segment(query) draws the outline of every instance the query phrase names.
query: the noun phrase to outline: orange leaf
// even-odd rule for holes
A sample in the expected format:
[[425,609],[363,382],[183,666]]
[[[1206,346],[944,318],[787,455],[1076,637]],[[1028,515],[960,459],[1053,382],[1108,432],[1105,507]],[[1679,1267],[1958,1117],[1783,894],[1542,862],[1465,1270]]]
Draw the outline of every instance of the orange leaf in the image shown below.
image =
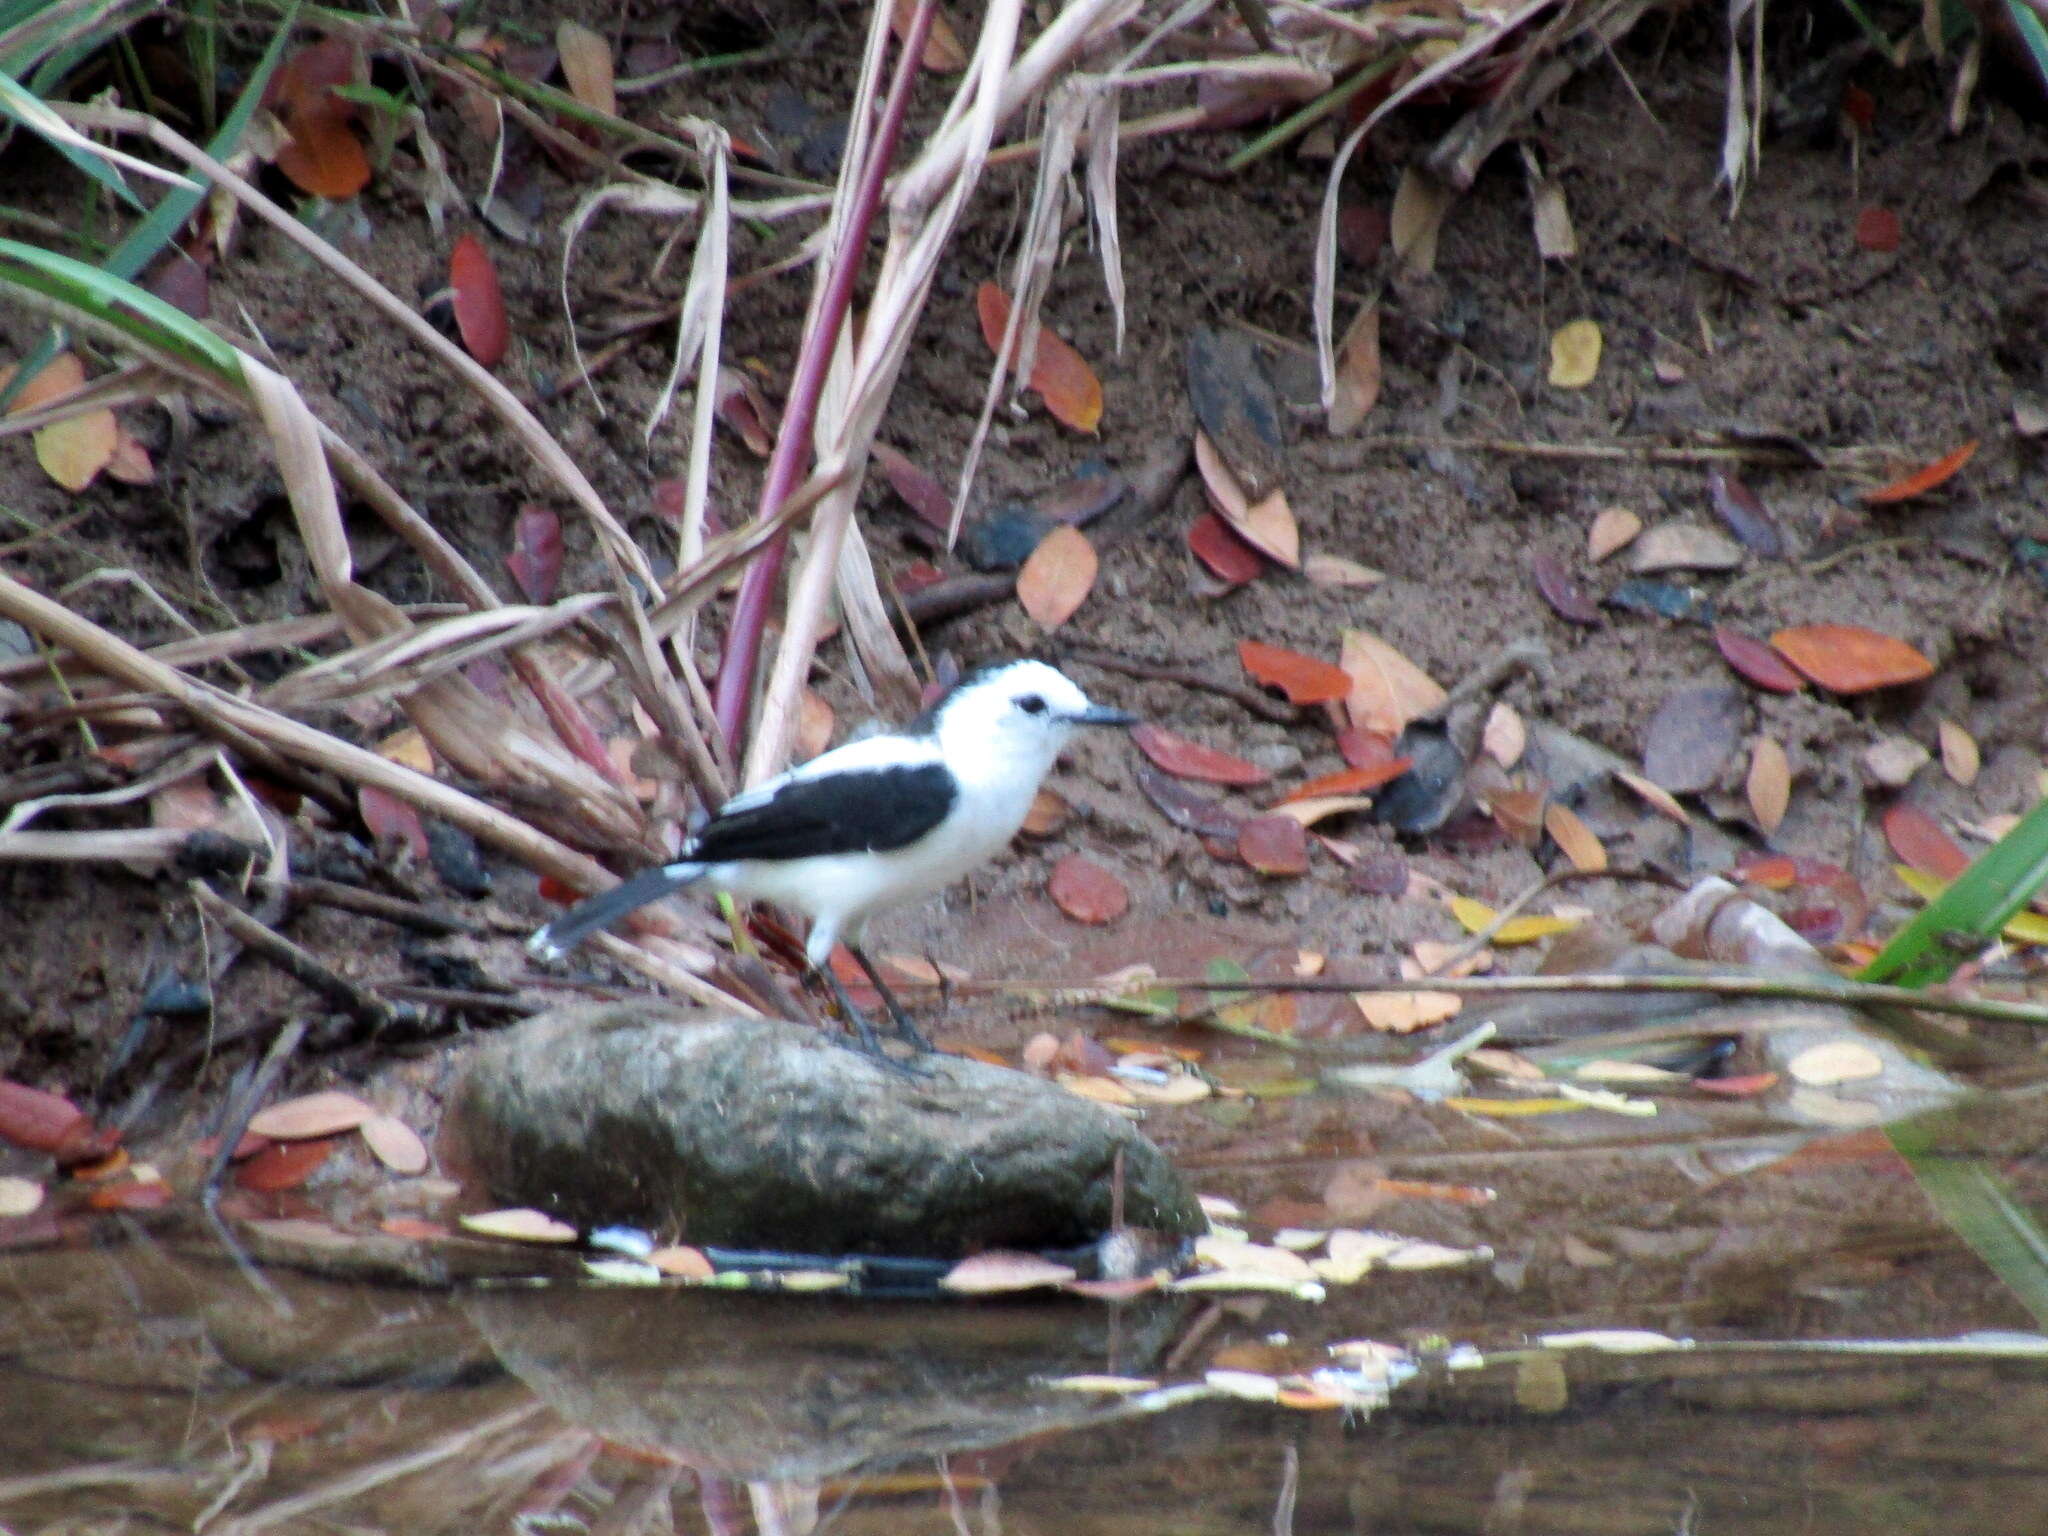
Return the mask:
[[1308,781],[1282,797],[1281,805],[1307,800],[1366,793],[1400,776],[1412,766],[1412,759],[1407,757],[1389,757],[1384,762],[1337,771]]
[[[53,481],[74,494],[83,491],[115,457],[122,434],[111,409],[96,409],[40,428],[32,436],[37,461]],[[83,364],[76,355],[63,351],[22,386],[8,414],[12,415],[40,408],[84,388],[86,382]],[[0,370],[0,386],[12,379],[15,369]]]
[[273,1193],[294,1188],[306,1181],[333,1153],[337,1143],[335,1138],[274,1143],[237,1165],[233,1180],[239,1187],[257,1193]]
[[1254,580],[1267,568],[1263,557],[1247,543],[1221,514],[1211,511],[1202,515],[1188,530],[1187,541],[1191,550],[1206,568],[1219,579],[1235,586]]
[[1098,571],[1097,555],[1085,534],[1070,525],[1059,525],[1044,537],[1020,570],[1016,588],[1019,601],[1031,618],[1047,631],[1058,628],[1077,611],[1091,589]]
[[[1104,408],[1100,381],[1080,354],[1049,328],[1039,324],[1036,328],[1036,345],[1027,386],[1039,394],[1052,415],[1063,424],[1080,432],[1095,433]],[[1005,291],[993,282],[983,282],[977,292],[977,308],[983,334],[990,348],[1000,356],[1003,337],[1010,321],[1011,301]],[[1020,352],[1027,342],[1021,331],[1017,343]]]
[[1129,904],[1128,892],[1118,877],[1078,853],[1065,855],[1056,865],[1048,881],[1048,893],[1062,912],[1076,921],[1091,924],[1107,923],[1123,915]]
[[304,192],[327,199],[355,197],[369,181],[372,172],[366,152],[350,128],[357,116],[354,105],[333,94],[333,86],[350,83],[356,76],[354,50],[344,38],[332,38],[300,50],[278,70],[265,97],[292,138],[276,155],[277,168]]
[[1307,833],[1299,823],[1286,816],[1269,815],[1249,819],[1240,827],[1237,844],[1237,855],[1254,870],[1268,876],[1298,875],[1308,870]]
[[[925,45],[920,55],[920,64],[928,72],[939,74],[959,73],[967,67],[968,56],[943,10],[935,7]],[[891,31],[899,43],[906,37],[917,7],[917,0],[891,0]]]
[[1353,683],[1345,708],[1352,726],[1396,737],[1409,723],[1441,706],[1447,698],[1445,691],[1399,651],[1366,631],[1348,630],[1343,635],[1340,664]]
[[1154,764],[1169,774],[1211,783],[1242,786],[1263,783],[1269,776],[1267,771],[1241,758],[1194,742],[1149,722],[1131,728],[1131,739]]
[[1332,702],[1347,697],[1352,686],[1350,677],[1342,668],[1292,650],[1252,640],[1240,641],[1238,649],[1241,662],[1247,672],[1263,685],[1280,689],[1293,704],[1302,705]]
[[1783,746],[1772,737],[1762,736],[1755,741],[1746,781],[1746,794],[1758,825],[1766,835],[1775,834],[1789,808],[1791,774],[1788,757]]
[[1577,871],[1584,873],[1598,873],[1608,868],[1608,856],[1601,841],[1576,814],[1561,804],[1553,803],[1544,808],[1543,821],[1545,829]]
[[453,309],[462,340],[474,359],[486,368],[495,367],[502,359],[507,347],[508,319],[496,270],[480,240],[472,233],[466,233],[457,241],[450,255],[449,267]]
[[1900,801],[1885,811],[1882,822],[1887,841],[1898,858],[1908,866],[1940,880],[1953,881],[1968,868],[1971,861],[1968,855],[1928,813],[1910,802]]
[[1883,487],[1863,493],[1862,499],[1866,504],[1877,505],[1896,503],[1916,497],[1940,485],[1952,477],[1968,463],[1980,446],[1980,440],[1972,439],[1945,456]]
[[1819,624],[1778,630],[1771,638],[1771,645],[1813,683],[1837,693],[1853,694],[1922,680],[1934,674],[1934,662],[1903,640],[1858,626],[1835,624]]
[[106,473],[112,478],[125,484],[142,486],[152,484],[155,478],[154,466],[147,448],[138,440],[122,428],[118,433],[116,447],[105,467]]
[[1195,437],[1196,463],[1213,507],[1230,528],[1261,554],[1293,570],[1301,565],[1299,528],[1283,491],[1277,488],[1255,503],[1251,502],[1237,474],[1204,433],[1198,430]]

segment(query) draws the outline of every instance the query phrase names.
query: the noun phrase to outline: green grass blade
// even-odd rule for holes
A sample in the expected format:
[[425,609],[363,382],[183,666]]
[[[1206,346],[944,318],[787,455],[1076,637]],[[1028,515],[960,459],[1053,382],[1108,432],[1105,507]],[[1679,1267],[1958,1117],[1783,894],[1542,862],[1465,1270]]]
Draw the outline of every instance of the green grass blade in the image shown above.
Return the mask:
[[237,391],[244,387],[239,352],[203,325],[142,288],[88,264],[12,240],[0,239],[0,287],[28,291],[103,328],[112,329],[146,355],[160,356],[186,367],[211,372]]
[[1935,1144],[1943,1128],[1956,1123],[1954,1110],[1899,1122],[1887,1128],[1887,1136],[1908,1164],[1935,1210],[2000,1279],[2043,1328],[2048,1328],[2048,1235],[2014,1199],[2003,1180],[1978,1157],[1938,1151]]
[[2015,27],[2025,44],[2040,77],[2044,92],[2048,94],[2048,23],[2023,0],[2005,0],[2006,10]]
[[[1945,980],[1972,949],[1993,942],[2007,921],[2048,881],[2048,800],[2044,800],[1905,926],[1859,974],[1857,979],[1918,989]],[[1949,940],[1958,933],[1971,942],[1960,947]]]
[[60,130],[64,126],[36,95],[10,75],[0,72],[0,114],[41,138],[74,166],[139,210],[141,203],[114,167],[102,159],[68,142]]

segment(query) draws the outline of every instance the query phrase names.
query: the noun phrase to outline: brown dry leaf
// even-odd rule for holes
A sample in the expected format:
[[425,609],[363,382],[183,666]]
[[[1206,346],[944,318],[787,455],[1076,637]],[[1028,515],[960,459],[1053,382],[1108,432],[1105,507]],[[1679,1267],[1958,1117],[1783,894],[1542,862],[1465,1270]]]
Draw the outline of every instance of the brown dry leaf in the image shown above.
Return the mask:
[[1598,873],[1608,868],[1608,857],[1602,842],[1576,814],[1563,805],[1554,803],[1545,808],[1544,828],[1577,871],[1589,874]]
[[1286,817],[1307,828],[1333,816],[1368,810],[1373,804],[1371,797],[1359,795],[1328,795],[1324,796],[1291,797],[1274,807],[1272,814]]
[[1410,948],[1415,967],[1412,977],[1404,968],[1404,976],[1408,979],[1422,979],[1426,977],[1441,977],[1445,979],[1459,979],[1472,976],[1492,966],[1493,954],[1487,947],[1463,954],[1464,944],[1433,940],[1418,940]]
[[358,1131],[372,1153],[387,1169],[408,1177],[424,1173],[429,1163],[428,1150],[422,1138],[399,1118],[387,1114],[377,1114],[362,1123]]
[[831,705],[813,690],[805,688],[800,695],[794,749],[796,760],[802,762],[821,754],[829,746],[836,727],[836,717]]
[[1314,585],[1329,588],[1369,588],[1385,580],[1384,573],[1355,561],[1340,556],[1318,553],[1305,557],[1301,573]]
[[1518,712],[1504,702],[1496,702],[1490,710],[1484,725],[1481,739],[1483,750],[1505,768],[1512,769],[1526,751],[1527,739],[1526,727]]
[[1977,742],[1964,727],[1952,720],[1943,717],[1938,725],[1940,751],[1944,769],[1955,782],[1966,788],[1974,784],[1981,767],[1981,755]]
[[1567,323],[1556,331],[1551,338],[1551,359],[1548,381],[1554,388],[1579,389],[1588,386],[1598,374],[1604,340],[1598,324],[1591,319],[1579,319]]
[[1772,737],[1760,736],[1754,744],[1746,782],[1747,799],[1758,825],[1766,835],[1775,834],[1789,808],[1791,777],[1789,760],[1783,746]]
[[1241,524],[1249,505],[1248,495],[1239,476],[1205,433],[1198,428],[1194,440],[1195,461],[1211,504],[1223,518],[1234,526]]
[[[970,60],[944,11],[935,7],[925,45],[920,55],[920,66],[929,73],[952,74],[963,71]],[[917,0],[891,0],[891,29],[899,43],[907,35],[917,9]]]
[[614,67],[610,45],[605,37],[591,28],[571,20],[563,20],[556,29],[556,44],[563,73],[570,92],[580,104],[610,115],[616,115],[617,104],[614,83]]
[[1286,814],[1269,814],[1247,819],[1240,828],[1237,843],[1237,854],[1244,863],[1263,876],[1294,876],[1304,873],[1308,866],[1307,839],[1303,823]]
[[1399,264],[1411,276],[1428,276],[1435,268],[1440,230],[1454,198],[1451,190],[1429,173],[1411,164],[1404,170],[1393,200],[1389,223],[1390,238]]
[[1643,525],[1639,516],[1630,509],[1616,506],[1604,509],[1595,516],[1588,533],[1588,556],[1597,563],[1625,547],[1641,533]]
[[1077,1278],[1076,1270],[1029,1253],[991,1250],[960,1261],[938,1281],[940,1287],[955,1294],[972,1295],[1001,1294],[1060,1286]]
[[1236,532],[1254,548],[1276,562],[1291,569],[1298,568],[1301,560],[1299,527],[1283,490],[1276,489],[1247,509],[1242,523],[1233,523]]
[[1462,999],[1454,994],[1436,992],[1386,993],[1352,993],[1353,1001],[1368,1025],[1378,1031],[1394,1034],[1405,1034],[1440,1023],[1456,1015],[1462,1007]]
[[1339,344],[1333,397],[1328,424],[1332,436],[1343,436],[1357,429],[1377,403],[1383,385],[1380,346],[1380,314],[1377,302],[1364,304]]
[[1353,690],[1344,706],[1351,726],[1396,738],[1412,721],[1439,708],[1448,699],[1445,690],[1395,648],[1364,630],[1344,631],[1339,665],[1353,679]]
[[1616,769],[1613,775],[1657,811],[1682,825],[1691,826],[1690,815],[1671,794],[1655,783],[1634,773]]
[[279,1140],[311,1139],[335,1135],[357,1129],[379,1113],[373,1107],[354,1095],[338,1091],[323,1091],[283,1101],[258,1112],[249,1122],[248,1131]]
[[1061,524],[1053,529],[1038,544],[1019,572],[1016,588],[1019,600],[1027,614],[1045,630],[1057,629],[1077,611],[1093,586],[1099,567],[1097,555],[1086,535],[1074,526]]

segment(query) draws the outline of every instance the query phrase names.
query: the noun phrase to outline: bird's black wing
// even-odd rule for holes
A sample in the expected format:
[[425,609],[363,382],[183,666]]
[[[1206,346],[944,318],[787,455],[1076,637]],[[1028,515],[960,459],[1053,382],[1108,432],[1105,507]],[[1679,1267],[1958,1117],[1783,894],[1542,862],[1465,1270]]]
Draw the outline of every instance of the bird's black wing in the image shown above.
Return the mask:
[[781,860],[858,852],[884,852],[904,847],[930,832],[951,810],[959,794],[952,775],[941,763],[839,771],[786,783],[766,801],[716,815],[702,827],[684,856],[705,863],[752,859]]

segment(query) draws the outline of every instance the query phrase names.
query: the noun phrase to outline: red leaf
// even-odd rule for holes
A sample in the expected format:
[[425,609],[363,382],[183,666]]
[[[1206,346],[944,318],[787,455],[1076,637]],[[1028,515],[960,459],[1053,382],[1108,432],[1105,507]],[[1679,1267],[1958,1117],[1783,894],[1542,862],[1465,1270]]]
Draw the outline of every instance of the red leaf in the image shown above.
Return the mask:
[[1108,923],[1123,915],[1129,904],[1128,891],[1117,877],[1082,855],[1075,853],[1064,856],[1054,868],[1048,882],[1048,894],[1061,911],[1074,920],[1090,924]]
[[87,1117],[65,1096],[0,1078],[0,1139],[29,1150],[52,1153],[90,1126]]
[[1773,516],[1763,500],[1741,478],[1716,467],[1708,475],[1709,498],[1713,508],[1741,544],[1765,558],[1778,559],[1784,555],[1784,540]]
[[1258,577],[1266,568],[1267,561],[1243,539],[1222,516],[1212,511],[1204,514],[1189,527],[1187,539],[1190,549],[1206,568],[1219,579],[1240,586]]
[[899,497],[927,524],[942,531],[950,528],[951,498],[935,478],[918,466],[899,450],[885,443],[875,442],[870,451]]
[[1226,839],[1233,844],[1243,819],[1221,801],[1198,794],[1147,764],[1138,764],[1133,775],[1140,788],[1170,823],[1206,838]]
[[1805,682],[1785,659],[1761,641],[1723,626],[1716,626],[1713,632],[1714,642],[1728,665],[1747,681],[1760,688],[1779,693],[1795,693],[1804,690]]
[[1347,698],[1352,686],[1350,676],[1338,666],[1295,651],[1252,640],[1242,640],[1237,647],[1241,662],[1247,672],[1263,685],[1280,689],[1292,703],[1299,705],[1326,703]]
[[1285,804],[1308,799],[1366,793],[1400,776],[1412,766],[1412,758],[1389,755],[1385,761],[1367,766],[1350,768],[1324,775],[1309,781],[1283,796],[1279,803]]
[[570,906],[584,899],[585,893],[553,875],[542,875],[536,889],[543,900],[562,906]]
[[1934,673],[1934,663],[1904,640],[1854,625],[1820,624],[1783,629],[1773,634],[1770,645],[1811,681],[1835,693],[1854,694],[1923,680]]
[[1902,235],[1901,224],[1897,214],[1888,209],[1876,206],[1867,206],[1858,213],[1855,226],[1855,241],[1860,248],[1876,253],[1891,253],[1899,247]]
[[1387,734],[1360,727],[1346,727],[1337,732],[1336,743],[1340,754],[1348,765],[1355,769],[1372,769],[1397,760],[1395,739]]
[[417,860],[425,860],[430,856],[427,835],[418,812],[411,804],[380,788],[364,785],[358,790],[358,808],[366,826],[378,847],[390,847],[403,843]]
[[[1038,393],[1055,419],[1079,432],[1094,433],[1104,408],[1100,381],[1080,354],[1046,326],[1037,326],[1037,340],[1028,387]],[[994,282],[983,282],[977,291],[977,309],[983,335],[990,349],[999,354],[1012,309],[1010,297]],[[1020,354],[1027,339],[1021,332],[1017,344]]]
[[1779,1074],[1771,1072],[1724,1078],[1695,1078],[1693,1086],[1701,1091],[1733,1098],[1752,1097],[1774,1087],[1779,1081]]
[[1861,498],[1866,504],[1877,505],[1892,504],[1919,496],[1949,480],[1968,463],[1980,446],[1980,440],[1972,439],[1947,455],[1883,487],[1863,493]]
[[1267,771],[1233,755],[1196,743],[1147,721],[1131,729],[1131,739],[1152,762],[1168,773],[1205,782],[1243,786],[1264,783],[1269,777]]
[[175,1194],[168,1184],[159,1179],[146,1180],[130,1180],[95,1188],[87,1195],[85,1204],[91,1209],[102,1211],[129,1211],[163,1209],[172,1202]]
[[1530,570],[1539,592],[1558,615],[1570,622],[1586,626],[1598,625],[1600,618],[1598,605],[1577,583],[1554,556],[1539,552],[1530,556]]
[[1307,833],[1300,824],[1286,816],[1262,816],[1247,821],[1240,829],[1237,842],[1237,854],[1250,867],[1262,874],[1272,876],[1290,876],[1305,873],[1308,866]]
[[478,363],[487,368],[495,367],[503,359],[507,347],[508,321],[501,288],[494,266],[478,237],[468,232],[457,241],[450,255],[450,278],[453,310],[464,345]]
[[340,1137],[322,1139],[276,1142],[236,1166],[233,1181],[241,1188],[258,1193],[272,1193],[292,1189],[305,1182],[334,1152]]
[[548,508],[528,502],[520,507],[515,518],[513,533],[514,550],[506,558],[506,565],[529,603],[550,604],[556,596],[564,551],[562,530],[558,516]]
[[1892,805],[1884,814],[1882,821],[1886,838],[1894,853],[1907,866],[1944,881],[1957,879],[1971,863],[1969,856],[1928,813],[1910,802],[1901,801]]

